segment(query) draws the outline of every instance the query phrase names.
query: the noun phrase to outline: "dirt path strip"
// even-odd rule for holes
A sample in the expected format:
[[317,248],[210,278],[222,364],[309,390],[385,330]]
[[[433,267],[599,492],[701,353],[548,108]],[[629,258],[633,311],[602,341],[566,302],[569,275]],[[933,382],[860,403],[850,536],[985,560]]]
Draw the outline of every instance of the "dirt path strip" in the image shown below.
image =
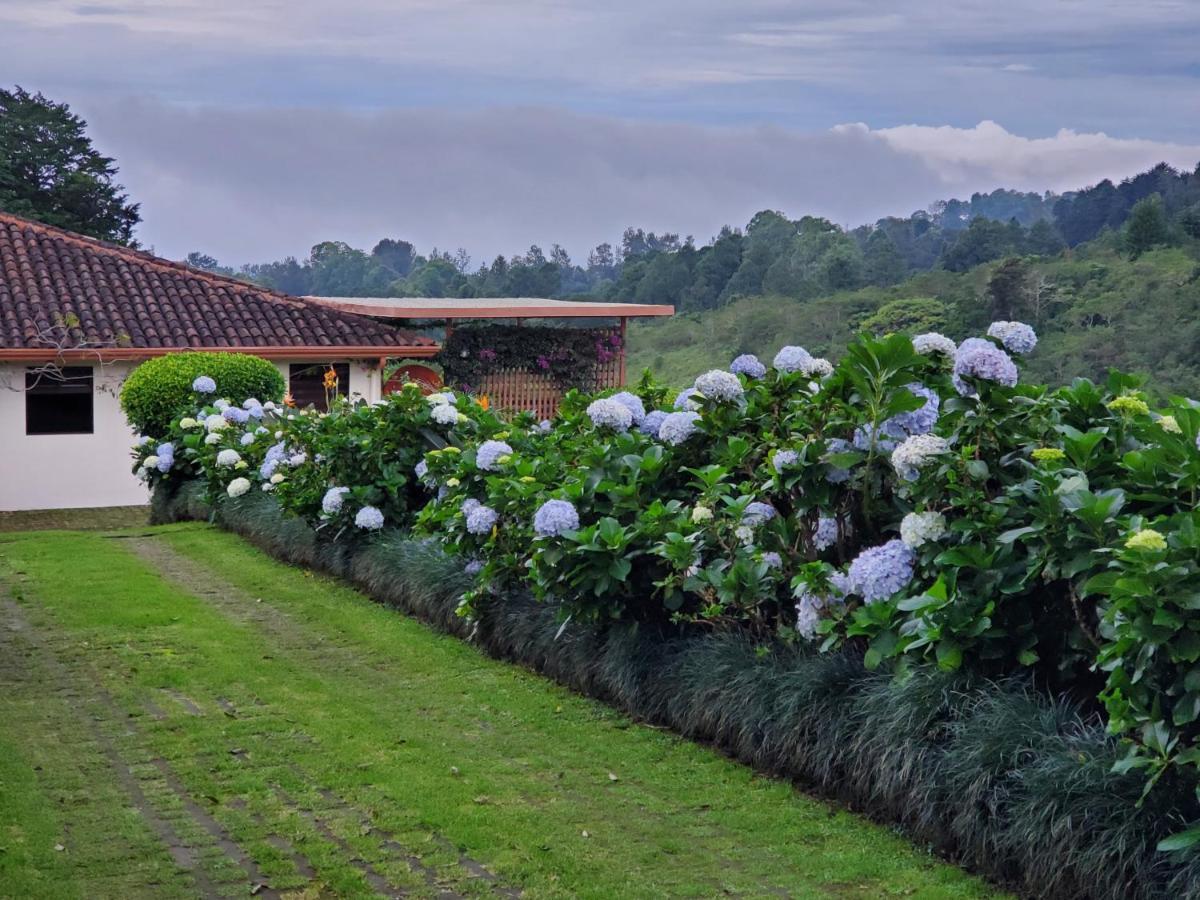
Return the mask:
[[[113,738],[101,725],[101,720],[113,725],[129,718],[95,680],[82,678],[67,666],[51,643],[32,623],[23,610],[0,584],[0,659],[34,661],[58,687],[68,688],[79,697],[80,719],[103,752],[120,787],[126,795],[130,807],[136,810],[179,867],[192,877],[198,897],[221,898],[229,894],[210,875],[200,860],[200,848],[185,841],[176,828],[148,798],[130,763]],[[231,864],[245,872],[251,892],[259,897],[277,900],[281,895],[269,887],[254,861],[242,851],[217,822],[200,808],[185,790],[164,759],[154,758],[152,762],[195,825],[209,834]],[[100,709],[100,718],[85,713],[87,705]],[[31,664],[25,668],[32,675],[36,666]],[[136,728],[130,723],[128,727],[136,737]]]
[[[368,684],[376,684],[380,678],[378,666],[366,660],[353,648],[331,641],[328,637],[296,620],[274,605],[255,597],[223,578],[216,572],[175,551],[162,538],[140,535],[122,539],[125,546],[141,559],[155,568],[164,579],[214,607],[224,616],[236,622],[252,626],[267,635],[278,649],[290,658],[304,660],[313,671],[322,670],[334,659],[342,671]],[[461,895],[440,885],[437,870],[424,864],[418,855],[403,847],[388,833],[379,829],[368,813],[320,785],[317,792],[330,808],[346,815],[382,838],[379,847],[395,861],[405,865],[437,893],[438,900],[454,900]],[[522,896],[520,889],[506,885],[482,863],[459,851],[455,851],[458,866],[465,877],[485,883],[493,894],[513,898]],[[322,821],[290,801],[284,802],[310,820],[323,836],[340,846],[342,842],[331,834]],[[356,863],[374,889],[389,896],[377,872],[364,870]],[[451,842],[435,832],[430,838],[442,849],[451,849]],[[311,785],[315,779],[310,776],[304,780]]]

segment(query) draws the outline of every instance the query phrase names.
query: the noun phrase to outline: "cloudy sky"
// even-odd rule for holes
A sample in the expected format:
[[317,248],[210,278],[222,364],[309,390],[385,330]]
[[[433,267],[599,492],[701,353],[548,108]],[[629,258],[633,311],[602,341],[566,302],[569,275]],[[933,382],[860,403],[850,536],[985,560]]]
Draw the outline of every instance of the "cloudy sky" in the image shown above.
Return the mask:
[[629,224],[709,238],[724,223],[743,224],[758,208],[820,214],[851,225],[993,187],[1064,190],[1135,172],[1161,160],[1191,169],[1200,159],[1200,6],[1193,0],[895,0],[889,4],[850,0],[339,0],[0,0],[0,84],[18,84],[68,102],[86,117],[101,149],[117,158],[124,184],[142,205],[141,242],[172,258],[198,248],[232,264],[303,254],[318,240],[340,239],[369,248],[380,236],[404,237],[424,248],[465,246],[477,260],[558,241],[579,257]]

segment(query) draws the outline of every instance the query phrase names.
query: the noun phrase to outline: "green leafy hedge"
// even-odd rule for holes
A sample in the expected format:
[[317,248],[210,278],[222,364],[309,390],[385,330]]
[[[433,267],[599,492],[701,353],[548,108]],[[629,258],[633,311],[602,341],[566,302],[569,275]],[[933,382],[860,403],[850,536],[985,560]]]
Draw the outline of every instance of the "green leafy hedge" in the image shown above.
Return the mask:
[[199,351],[175,353],[149,360],[136,367],[125,381],[120,398],[122,408],[131,425],[141,433],[157,438],[167,435],[175,419],[196,407],[196,396],[192,389],[193,380],[205,374],[216,382],[218,397],[227,397],[238,403],[250,396],[265,402],[282,400],[286,383],[276,366],[264,359],[247,354]]

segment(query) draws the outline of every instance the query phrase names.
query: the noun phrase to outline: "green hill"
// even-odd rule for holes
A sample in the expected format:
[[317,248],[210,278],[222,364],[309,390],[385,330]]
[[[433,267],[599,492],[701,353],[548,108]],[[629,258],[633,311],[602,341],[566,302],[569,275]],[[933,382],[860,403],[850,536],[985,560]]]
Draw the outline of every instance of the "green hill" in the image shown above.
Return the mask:
[[982,332],[993,318],[1016,319],[1033,324],[1041,337],[1039,347],[1029,359],[1030,379],[1061,383],[1077,376],[1100,377],[1111,367],[1146,374],[1157,389],[1200,397],[1200,241],[1186,241],[1180,246],[1151,250],[1131,259],[1114,236],[1107,235],[1051,258],[1012,258],[980,265],[960,273],[941,270],[927,271],[896,285],[839,292],[807,300],[775,295],[745,297],[713,310],[680,314],[673,319],[639,322],[630,330],[630,372],[650,368],[657,376],[681,385],[708,368],[725,365],[739,353],[755,353],[767,361],[783,344],[801,344],[817,355],[836,357],[856,331],[940,331],[957,340]]

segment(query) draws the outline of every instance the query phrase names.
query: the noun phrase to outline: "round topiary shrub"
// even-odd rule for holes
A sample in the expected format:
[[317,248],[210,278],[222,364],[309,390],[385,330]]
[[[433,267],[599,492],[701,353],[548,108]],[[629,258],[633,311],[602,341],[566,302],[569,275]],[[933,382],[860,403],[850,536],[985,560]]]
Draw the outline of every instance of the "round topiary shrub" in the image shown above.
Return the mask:
[[195,406],[194,380],[200,376],[208,376],[215,382],[216,390],[211,398],[224,397],[238,403],[250,396],[264,402],[268,400],[280,401],[285,391],[284,377],[271,362],[255,356],[238,353],[189,351],[176,353],[148,360],[135,368],[126,379],[121,391],[120,403],[130,424],[141,434],[159,437],[166,435],[173,420]]

